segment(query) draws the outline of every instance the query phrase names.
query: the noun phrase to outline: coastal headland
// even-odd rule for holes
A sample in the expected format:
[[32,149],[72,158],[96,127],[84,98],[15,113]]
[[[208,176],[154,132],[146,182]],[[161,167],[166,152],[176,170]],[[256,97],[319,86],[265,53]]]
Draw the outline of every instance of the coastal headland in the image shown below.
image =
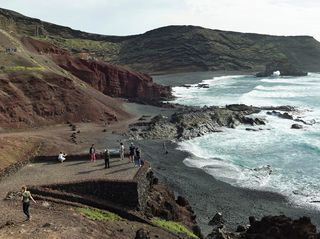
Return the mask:
[[[263,227],[273,236],[275,230],[282,235],[288,231],[298,239],[302,235],[315,237],[320,218],[318,211],[313,209],[298,207],[280,194],[235,187],[220,181],[198,168],[187,167],[183,162],[189,154],[176,148],[178,142],[246,124],[248,131],[259,131],[255,126],[268,124],[262,119],[252,115],[263,110],[276,117],[292,120],[293,131],[310,123],[294,117],[291,113],[296,110],[294,106],[269,106],[259,107],[240,104],[232,104],[222,107],[192,107],[168,103],[173,98],[171,86],[188,86],[192,83],[199,83],[204,79],[231,74],[254,74],[274,60],[288,62],[297,67],[297,71],[319,70],[320,43],[308,36],[281,37],[253,34],[217,31],[193,26],[169,26],[138,35],[122,37],[91,34],[44,22],[8,10],[0,9],[0,160],[0,210],[3,216],[0,220],[0,238],[89,238],[201,238],[211,233],[207,238],[230,234],[230,238],[258,238]],[[126,158],[121,161],[118,155],[110,159],[111,169],[105,169],[102,157],[105,147],[118,152],[120,141],[124,144],[127,152],[131,142],[140,147],[144,164],[137,168]],[[31,205],[32,220],[26,223],[21,210],[20,191],[21,185],[26,185],[39,203]],[[89,148],[94,143],[98,153],[98,162],[89,162]],[[57,161],[58,152],[68,153],[67,159],[63,164]],[[284,229],[279,225],[279,221],[290,225]],[[265,217],[283,214],[294,219],[283,217]],[[169,40],[163,45],[163,36]],[[158,75],[166,73],[178,73],[173,75]],[[143,51],[148,45],[150,51]],[[291,53],[291,47],[298,50]],[[300,49],[301,44],[308,47]],[[208,85],[198,84],[200,88]]]

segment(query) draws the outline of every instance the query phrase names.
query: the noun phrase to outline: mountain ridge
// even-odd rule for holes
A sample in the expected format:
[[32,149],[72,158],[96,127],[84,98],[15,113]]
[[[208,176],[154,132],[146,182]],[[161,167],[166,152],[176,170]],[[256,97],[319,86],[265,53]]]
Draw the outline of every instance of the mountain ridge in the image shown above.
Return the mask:
[[112,36],[89,33],[45,22],[38,19],[30,18],[14,12],[0,9],[0,26],[9,31],[50,42],[68,50],[77,56],[88,55],[113,64],[123,65],[138,71],[149,74],[163,74],[196,71],[250,71],[255,72],[262,71],[267,64],[274,61],[285,60],[304,71],[320,71],[320,43],[311,36],[277,36],[253,33],[242,33],[231,31],[214,30],[198,26],[182,25],[175,25],[162,27],[139,34],[127,36]]

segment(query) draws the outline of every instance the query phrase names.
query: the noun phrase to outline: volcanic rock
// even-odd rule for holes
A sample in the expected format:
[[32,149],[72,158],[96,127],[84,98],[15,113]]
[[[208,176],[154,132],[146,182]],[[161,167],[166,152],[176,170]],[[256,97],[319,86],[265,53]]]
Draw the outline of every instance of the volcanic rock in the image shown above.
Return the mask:
[[274,61],[266,65],[266,68],[264,72],[261,72],[255,75],[258,77],[266,77],[271,76],[274,72],[279,71],[281,76],[305,76],[309,73],[302,71],[298,70],[297,67],[291,64],[286,60],[277,60],[279,61]]
[[136,233],[135,239],[150,239],[150,237],[149,232],[142,228],[140,229],[139,229]]
[[316,238],[316,228],[311,222],[309,217],[303,217],[297,220],[293,220],[283,215],[281,216],[268,216],[263,218],[259,221],[252,222],[250,227],[246,233],[246,238],[255,239],[283,238],[298,239],[303,239]]
[[133,100],[149,102],[171,97],[171,91],[170,87],[161,86],[152,82],[152,78],[150,76],[136,72],[124,67],[106,63],[107,62],[92,60],[87,60],[72,56],[71,54],[62,50],[58,50],[57,46],[50,43],[37,40],[27,37],[23,38],[23,42],[30,50],[34,50],[40,54],[48,54],[54,62],[61,67],[80,79],[103,93],[112,97],[121,97],[128,98]]
[[208,224],[212,226],[221,225],[223,225],[225,221],[224,220],[221,213],[219,211],[218,214],[217,212],[211,220],[210,220]]
[[267,112],[268,115],[271,115],[276,116],[280,118],[286,119],[293,120],[293,116],[287,113],[288,112],[282,113],[274,110],[271,112]]
[[298,124],[293,124],[291,127],[291,129],[301,129],[304,127],[302,125]]

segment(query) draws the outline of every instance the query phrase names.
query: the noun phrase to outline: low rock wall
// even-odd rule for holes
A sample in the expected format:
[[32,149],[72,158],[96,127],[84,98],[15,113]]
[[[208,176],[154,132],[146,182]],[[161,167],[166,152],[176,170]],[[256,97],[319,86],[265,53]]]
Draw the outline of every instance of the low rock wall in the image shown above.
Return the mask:
[[1,170],[0,171],[0,181],[4,178],[10,176],[18,171],[23,167],[30,163],[35,161],[40,150],[42,146],[41,143],[34,148],[31,151],[28,155],[30,156],[25,159],[25,160],[18,161],[15,163]]
[[[91,197],[113,203],[116,205],[120,205],[128,209],[133,209],[144,210],[148,196],[150,185],[150,180],[148,176],[150,165],[147,161],[142,166],[132,180],[115,180],[99,179],[79,181],[68,182],[57,184],[42,185],[35,187],[29,185],[31,189],[33,188],[35,193],[41,195],[46,195],[48,190],[51,190]],[[58,156],[37,156],[40,148],[34,151],[36,152],[30,158],[19,162],[0,172],[0,178],[12,175],[24,166],[31,162],[39,162],[56,161]],[[80,154],[78,155],[68,155],[66,160],[88,160],[88,154]],[[97,155],[100,159],[100,155]]]

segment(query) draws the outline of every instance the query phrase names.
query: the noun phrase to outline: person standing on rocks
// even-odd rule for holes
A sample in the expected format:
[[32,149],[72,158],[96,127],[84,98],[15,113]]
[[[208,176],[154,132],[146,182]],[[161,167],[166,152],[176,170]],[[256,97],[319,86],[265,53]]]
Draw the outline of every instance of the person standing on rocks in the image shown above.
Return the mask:
[[135,146],[132,141],[131,144],[129,148],[129,159],[133,164],[134,162],[134,158],[135,150]]
[[36,202],[33,198],[30,192],[31,191],[27,191],[27,187],[26,186],[22,186],[22,195],[23,211],[24,213],[27,217],[27,221],[30,221],[31,219],[30,212],[29,214],[30,198],[35,204]]
[[120,154],[120,159],[123,160],[124,160],[125,149],[123,144],[121,141],[120,146],[119,152]]
[[94,145],[93,143],[89,150],[90,158],[91,162],[95,162],[96,160],[96,150],[94,146]]
[[110,168],[110,161],[109,163],[110,159],[110,153],[107,147],[106,146],[104,153],[105,166],[105,170],[106,168]]

